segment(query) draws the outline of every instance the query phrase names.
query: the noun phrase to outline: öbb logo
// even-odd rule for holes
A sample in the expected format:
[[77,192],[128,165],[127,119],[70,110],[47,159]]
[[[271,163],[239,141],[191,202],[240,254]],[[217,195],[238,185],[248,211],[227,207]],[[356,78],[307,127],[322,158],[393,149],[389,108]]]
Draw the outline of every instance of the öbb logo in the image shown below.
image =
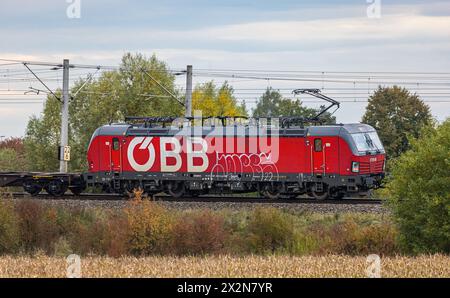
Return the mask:
[[[153,137],[135,137],[130,143],[128,147],[127,154],[128,160],[131,166],[135,171],[142,172],[146,172],[150,170],[154,164],[155,160],[155,150],[153,142],[152,144]],[[184,148],[181,144],[179,139],[168,137],[160,137],[160,160],[161,172],[175,172],[180,170],[182,165],[182,160],[181,155]],[[187,172],[203,172],[208,168],[209,162],[206,152],[208,148],[207,142],[203,138],[195,137],[189,138],[188,136],[185,143],[187,167]],[[140,144],[138,150],[148,150],[148,160],[142,164],[138,163],[135,158],[135,148]],[[194,159],[201,159],[201,165],[194,165]],[[175,163],[170,165],[168,163],[169,158],[175,159]],[[200,149],[195,150],[195,145],[199,145]],[[167,144],[170,144],[170,150],[167,149]]]

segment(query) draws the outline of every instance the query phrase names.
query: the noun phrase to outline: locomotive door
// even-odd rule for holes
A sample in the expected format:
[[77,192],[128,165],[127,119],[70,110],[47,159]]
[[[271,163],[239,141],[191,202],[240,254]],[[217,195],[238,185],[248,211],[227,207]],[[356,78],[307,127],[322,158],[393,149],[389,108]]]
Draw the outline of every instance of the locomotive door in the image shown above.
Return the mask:
[[110,147],[111,172],[120,172],[121,170],[121,147],[120,143],[119,138],[114,137],[112,140],[112,144]]
[[311,149],[312,163],[312,170],[313,174],[325,174],[325,152],[323,144],[321,138],[316,138],[313,140],[313,144]]

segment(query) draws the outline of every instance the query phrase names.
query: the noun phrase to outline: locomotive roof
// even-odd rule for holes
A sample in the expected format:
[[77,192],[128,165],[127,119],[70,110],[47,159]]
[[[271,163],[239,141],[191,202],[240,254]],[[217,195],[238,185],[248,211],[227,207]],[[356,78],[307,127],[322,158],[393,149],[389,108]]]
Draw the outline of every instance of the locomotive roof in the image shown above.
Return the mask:
[[[139,135],[172,136],[176,134],[187,135],[191,135],[191,133],[198,133],[198,127],[175,128],[167,127],[145,127],[141,125],[134,125],[123,123],[100,126],[96,131],[95,130],[93,137],[100,135],[116,136],[123,135]],[[354,133],[374,131],[376,130],[368,124],[355,123],[353,124],[344,124],[320,126],[310,126],[302,128],[298,127],[282,128],[279,129],[279,136],[304,136],[308,135],[317,136],[336,136],[341,134],[343,130],[347,133]],[[202,135],[257,135],[261,128],[254,126],[204,126],[202,130]],[[270,128],[266,128],[266,131],[270,131]]]

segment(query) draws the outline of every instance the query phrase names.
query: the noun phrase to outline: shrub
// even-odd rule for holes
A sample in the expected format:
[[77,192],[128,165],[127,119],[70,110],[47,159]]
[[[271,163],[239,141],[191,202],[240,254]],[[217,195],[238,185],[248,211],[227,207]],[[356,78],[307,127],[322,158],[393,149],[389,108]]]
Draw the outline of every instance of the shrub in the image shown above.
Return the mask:
[[188,254],[192,255],[197,254],[209,254],[218,252],[223,249],[227,236],[224,226],[224,220],[222,216],[209,210],[203,210],[197,212],[184,214],[179,217],[173,227],[172,232],[172,249],[174,253],[184,255]]
[[247,229],[248,248],[249,248],[251,252],[260,253],[273,253],[279,251],[291,251],[295,235],[293,221],[290,215],[274,208],[257,208],[251,213]]
[[387,182],[386,193],[389,199],[389,205],[399,228],[401,245],[406,249],[415,253],[450,252],[450,118],[436,128],[429,127],[424,130],[418,140],[411,140],[412,148],[401,156],[393,164],[392,178]]
[[172,220],[167,210],[160,205],[146,200],[139,201],[134,199],[125,210],[129,228],[128,243],[129,241],[129,251],[134,254],[143,254],[158,253],[167,249],[169,243]]
[[352,219],[348,219],[333,226],[330,233],[332,247],[328,247],[328,253],[335,253],[353,255],[366,255],[375,253],[380,255],[393,254],[398,251],[397,250],[395,238],[396,238],[396,232],[391,224],[384,223],[380,223],[363,226],[360,225]]
[[40,249],[47,253],[52,253],[54,248],[53,243],[55,241],[59,238],[59,229],[57,223],[57,213],[56,209],[50,207],[46,207],[43,205],[31,200],[22,200],[15,204],[15,211],[18,217],[18,222],[21,248],[27,252],[32,252],[38,249]]
[[129,242],[130,228],[129,223],[126,217],[121,213],[114,213],[107,219],[106,226],[107,233],[104,241],[106,254],[112,257],[119,257],[128,253],[129,249]]
[[397,241],[397,228],[388,220],[382,219],[382,221],[370,219],[370,217],[360,217],[352,214],[334,218],[328,217],[310,222],[307,226],[298,231],[295,247],[295,252],[299,254],[314,254],[318,255],[329,254],[366,255],[373,253],[383,255],[392,255],[399,252]]
[[58,257],[66,257],[74,252],[69,242],[66,238],[62,237],[60,237],[54,244],[54,252],[53,254]]
[[17,222],[18,224],[18,219],[14,211],[13,203],[3,202],[0,201],[0,254],[15,253],[18,247],[19,243],[19,232]]

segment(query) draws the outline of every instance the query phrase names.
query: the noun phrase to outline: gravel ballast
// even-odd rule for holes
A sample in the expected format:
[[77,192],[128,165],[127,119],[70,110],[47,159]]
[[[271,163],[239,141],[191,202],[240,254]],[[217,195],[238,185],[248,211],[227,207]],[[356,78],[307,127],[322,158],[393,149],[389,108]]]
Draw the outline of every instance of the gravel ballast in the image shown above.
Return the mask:
[[[388,213],[389,211],[381,204],[362,204],[340,203],[327,203],[323,202],[319,203],[291,202],[287,203],[283,202],[278,203],[244,202],[235,202],[219,201],[213,202],[197,201],[199,202],[178,200],[176,201],[165,200],[156,202],[170,209],[186,210],[203,208],[215,210],[227,209],[234,210],[250,210],[259,207],[273,207],[282,209],[289,212],[328,213]],[[37,200],[46,204],[57,206],[77,207],[86,208],[105,208],[120,209],[126,207],[129,201],[125,200],[86,200],[64,199],[52,200],[54,199]],[[23,199],[15,199],[12,201],[18,201]]]

